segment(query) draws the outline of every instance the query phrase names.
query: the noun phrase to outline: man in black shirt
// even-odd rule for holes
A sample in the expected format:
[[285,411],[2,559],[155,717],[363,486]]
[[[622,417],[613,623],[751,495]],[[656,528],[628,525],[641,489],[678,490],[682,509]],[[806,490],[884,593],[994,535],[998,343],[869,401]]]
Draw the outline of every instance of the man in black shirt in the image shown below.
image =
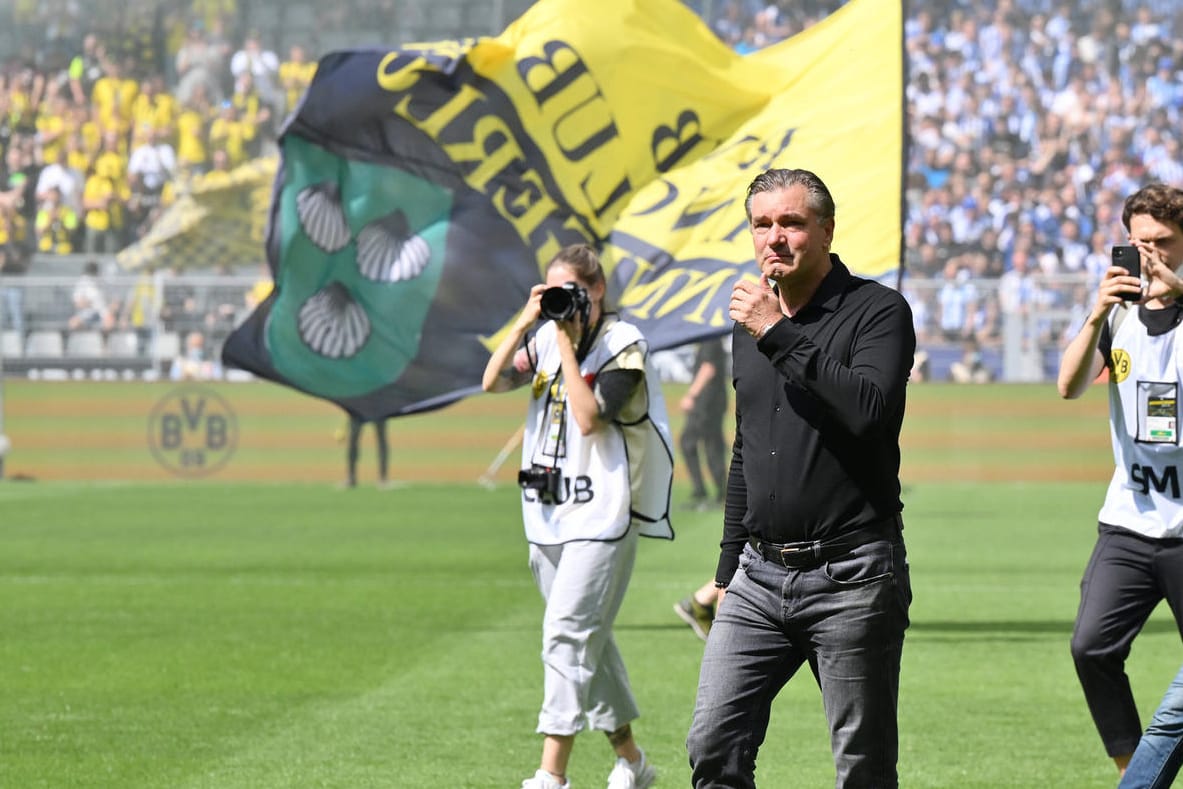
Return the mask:
[[898,292],[853,275],[830,248],[835,226],[835,204],[825,184],[810,171],[777,169],[760,174],[749,187],[745,204],[761,277],[736,283],[731,299],[736,426],[716,583],[722,597],[704,652],[694,719],[687,742],[695,787],[754,787],[755,758],[766,733],[773,697],[807,661],[821,688],[837,773],[836,787],[897,787],[897,707],[899,666],[911,592],[900,521],[899,440],[915,338],[909,305]]

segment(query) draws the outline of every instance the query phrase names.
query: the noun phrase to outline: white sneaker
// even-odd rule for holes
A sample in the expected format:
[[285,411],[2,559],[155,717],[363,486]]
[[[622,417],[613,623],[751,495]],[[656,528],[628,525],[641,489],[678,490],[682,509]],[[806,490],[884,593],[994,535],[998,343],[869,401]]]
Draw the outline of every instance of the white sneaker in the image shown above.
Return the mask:
[[608,778],[607,789],[647,789],[652,786],[656,778],[656,770],[647,760],[642,750],[640,761],[634,764],[621,757],[617,759],[614,767]]
[[570,782],[559,783],[553,775],[542,769],[538,769],[533,777],[522,782],[521,789],[570,789]]

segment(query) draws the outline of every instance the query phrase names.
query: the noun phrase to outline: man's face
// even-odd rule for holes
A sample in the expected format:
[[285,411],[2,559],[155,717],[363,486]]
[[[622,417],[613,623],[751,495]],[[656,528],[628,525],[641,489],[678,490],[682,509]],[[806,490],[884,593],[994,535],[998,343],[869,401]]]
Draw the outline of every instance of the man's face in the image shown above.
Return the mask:
[[758,193],[752,196],[750,225],[756,259],[762,272],[770,280],[787,285],[812,279],[825,270],[834,228],[833,217],[819,221],[819,216],[808,206],[808,193],[802,185],[794,185],[784,189]]
[[[1129,237],[1131,241],[1156,249],[1161,253],[1166,265],[1177,272],[1183,263],[1183,229],[1171,222],[1161,222],[1146,214],[1136,214],[1130,217]],[[1169,290],[1169,286],[1153,278],[1149,284],[1148,295],[1152,298]]]

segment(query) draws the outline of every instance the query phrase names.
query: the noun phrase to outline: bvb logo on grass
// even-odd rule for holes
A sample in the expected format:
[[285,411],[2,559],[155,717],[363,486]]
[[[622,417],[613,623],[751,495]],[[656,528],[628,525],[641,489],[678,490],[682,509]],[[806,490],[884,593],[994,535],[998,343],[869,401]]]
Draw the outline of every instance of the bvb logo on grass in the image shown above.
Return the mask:
[[176,475],[186,477],[202,477],[217,471],[229,461],[236,448],[238,436],[235,416],[226,400],[211,389],[189,386],[175,389],[158,402],[152,411],[149,420],[149,442],[152,453],[161,466]]

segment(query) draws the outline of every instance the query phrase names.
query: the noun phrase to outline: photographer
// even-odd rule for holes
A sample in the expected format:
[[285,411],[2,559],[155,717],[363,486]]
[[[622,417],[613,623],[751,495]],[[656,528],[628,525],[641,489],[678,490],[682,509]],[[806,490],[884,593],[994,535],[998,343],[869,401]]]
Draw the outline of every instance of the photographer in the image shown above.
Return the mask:
[[[639,535],[672,538],[668,517],[672,470],[671,441],[659,381],[648,361],[648,345],[638,329],[604,308],[605,276],[595,251],[583,244],[564,248],[547,266],[545,284],[535,285],[522,312],[489,360],[481,382],[485,391],[499,393],[532,383],[523,443],[523,468],[519,475],[530,566],[545,601],[542,645],[544,696],[537,731],[545,736],[539,770],[522,784],[523,789],[567,789],[566,770],[576,734],[585,728],[604,730],[618,758],[608,780],[609,789],[650,787],[656,772],[634,740],[630,723],[639,713],[612,630],[632,573]],[[546,321],[526,340],[540,318]]]
[[1178,352],[1178,328],[1183,318],[1183,281],[1178,273],[1183,265],[1183,189],[1153,183],[1127,197],[1121,219],[1134,250],[1116,247],[1115,263],[1131,257],[1131,271],[1115,264],[1105,271],[1090,311],[1080,331],[1063,352],[1057,390],[1064,399],[1080,398],[1103,369],[1108,369],[1110,422],[1115,468],[1098,517],[1098,538],[1083,576],[1071,650],[1085,698],[1106,751],[1123,774],[1142,734],[1141,721],[1124,666],[1133,642],[1154,609],[1165,598],[1183,632],[1183,504],[1177,470],[1183,459],[1178,432],[1180,387],[1183,383],[1183,365]]

